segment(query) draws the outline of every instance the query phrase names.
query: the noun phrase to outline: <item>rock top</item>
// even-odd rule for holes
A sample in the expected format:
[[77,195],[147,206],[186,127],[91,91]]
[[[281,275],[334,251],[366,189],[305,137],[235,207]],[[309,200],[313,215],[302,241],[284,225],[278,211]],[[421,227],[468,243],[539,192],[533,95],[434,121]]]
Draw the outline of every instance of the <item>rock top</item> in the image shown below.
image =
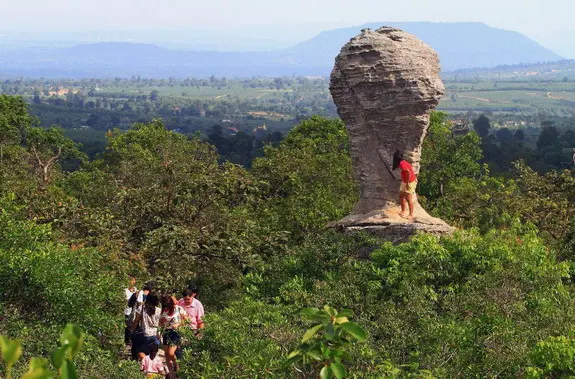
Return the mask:
[[330,90],[340,116],[345,123],[349,133],[354,175],[359,184],[360,198],[351,215],[333,224],[348,231],[368,230],[384,238],[400,242],[419,231],[441,234],[450,233],[453,229],[442,220],[429,216],[417,201],[413,220],[407,220],[399,217],[399,198],[400,172],[392,170],[393,153],[397,150],[403,151],[405,159],[411,163],[416,173],[419,173],[422,142],[429,124],[430,113],[444,93],[444,87],[439,75],[440,69],[438,56],[431,48],[414,36],[398,29],[383,27],[376,30],[366,29],[343,46],[331,74]]

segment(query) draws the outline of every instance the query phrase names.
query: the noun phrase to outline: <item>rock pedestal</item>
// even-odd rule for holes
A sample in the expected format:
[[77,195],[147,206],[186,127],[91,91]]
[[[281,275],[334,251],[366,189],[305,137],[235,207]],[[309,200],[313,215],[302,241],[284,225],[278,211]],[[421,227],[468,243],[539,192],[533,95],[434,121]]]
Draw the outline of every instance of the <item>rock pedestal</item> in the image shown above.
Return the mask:
[[393,153],[397,150],[403,151],[405,159],[411,163],[416,173],[419,173],[422,142],[429,124],[430,113],[444,93],[444,87],[439,74],[440,68],[437,54],[428,46],[412,35],[394,28],[384,27],[376,30],[365,29],[344,46],[336,59],[335,66],[331,74],[330,90],[340,116],[346,125],[350,136],[351,155],[355,179],[359,182],[360,198],[351,215],[333,224],[347,231],[366,230],[383,238],[398,242],[404,241],[417,231],[439,234],[450,233],[453,229],[442,220],[429,216],[416,200],[414,219],[408,220],[399,217],[399,198],[400,172],[392,170]]

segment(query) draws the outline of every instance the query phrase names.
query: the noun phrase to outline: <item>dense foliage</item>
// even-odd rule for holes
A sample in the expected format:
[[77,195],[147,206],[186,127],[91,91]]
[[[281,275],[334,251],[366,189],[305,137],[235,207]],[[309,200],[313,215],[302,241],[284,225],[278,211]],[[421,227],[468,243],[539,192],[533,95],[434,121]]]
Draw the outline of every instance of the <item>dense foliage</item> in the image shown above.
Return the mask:
[[[81,377],[112,378],[139,377],[136,364],[121,358],[123,318],[122,284],[133,274],[141,282],[153,277],[162,291],[171,292],[193,282],[201,287],[200,298],[208,311],[202,340],[193,340],[181,363],[181,377],[341,377],[344,371],[357,377],[559,377],[575,373],[571,339],[575,322],[572,270],[575,241],[575,183],[572,170],[551,171],[543,175],[518,162],[505,177],[494,175],[482,160],[487,137],[457,130],[443,113],[434,113],[423,153],[419,197],[428,210],[460,228],[452,237],[417,236],[407,243],[392,246],[365,235],[343,235],[325,226],[348,213],[358,196],[352,175],[347,134],[342,121],[313,117],[300,123],[283,140],[266,146],[249,168],[223,161],[212,144],[168,130],[162,122],[137,123],[127,131],[113,130],[107,133],[105,153],[89,160],[58,128],[37,128],[22,99],[0,95],[0,283],[0,334],[22,341],[24,355],[13,368],[15,376],[26,372],[29,359],[56,349],[59,333],[69,321],[86,331],[83,349],[73,358]],[[299,317],[303,308],[317,308],[303,312],[313,323]]]
[[[106,147],[105,132],[115,129],[128,130],[135,122],[148,123],[160,117],[168,129],[190,136],[198,134],[215,146],[222,159],[249,167],[253,159],[263,155],[263,146],[268,143],[277,143],[297,123],[314,115],[337,117],[336,108],[329,93],[329,80],[321,77],[288,77],[239,79],[220,77],[175,79],[152,79],[135,76],[131,78],[97,79],[29,79],[7,80],[0,83],[0,93],[23,96],[30,104],[31,113],[37,117],[42,126],[47,127],[57,124],[64,129],[67,136],[82,144],[81,150],[92,158]],[[484,162],[489,163],[492,172],[509,173],[515,160],[523,160],[538,172],[568,168],[571,161],[570,151],[575,145],[575,120],[573,116],[574,87],[571,69],[573,61],[513,67],[500,67],[493,71],[472,70],[444,73],[447,95],[440,101],[439,108],[447,112],[460,129],[476,131],[483,140]]]

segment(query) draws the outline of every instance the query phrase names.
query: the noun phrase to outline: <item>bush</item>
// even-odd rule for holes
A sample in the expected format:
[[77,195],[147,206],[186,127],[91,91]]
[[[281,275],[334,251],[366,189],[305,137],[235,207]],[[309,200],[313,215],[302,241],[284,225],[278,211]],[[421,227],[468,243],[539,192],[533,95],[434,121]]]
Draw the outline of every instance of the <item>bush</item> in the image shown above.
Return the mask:
[[365,346],[352,346],[349,373],[362,373],[365,377],[381,375],[390,367],[406,375],[421,375],[428,373],[441,377],[463,376],[467,377],[516,376],[529,364],[529,353],[538,341],[553,335],[564,335],[570,330],[574,317],[569,289],[563,282],[569,277],[570,264],[557,261],[555,255],[532,228],[515,224],[509,230],[491,231],[484,236],[475,230],[457,232],[453,237],[439,239],[428,235],[417,236],[411,242],[398,245],[387,243],[378,246],[371,254],[371,260],[358,260],[354,258],[361,251],[369,248],[369,239],[360,240],[328,233],[308,239],[271,264],[268,270],[258,274],[253,273],[247,278],[249,291],[256,297],[283,304],[294,312],[303,307],[317,307],[329,302],[335,308],[351,308],[357,316],[357,322],[368,330],[370,338]]
[[[122,286],[108,260],[95,249],[73,248],[54,241],[50,227],[38,225],[31,221],[17,219],[14,215],[20,213],[9,197],[0,199],[0,281],[2,285],[0,296],[0,334],[5,334],[10,338],[18,338],[24,341],[28,358],[34,355],[45,355],[52,349],[62,327],[70,322],[77,324],[87,332],[85,353],[80,354],[80,362],[83,355],[92,356],[83,363],[94,367],[96,360],[108,363],[105,356],[111,359],[113,355],[102,347],[110,349],[120,344],[124,321],[121,315],[124,305],[121,290]],[[16,367],[17,372],[23,367]]]
[[282,306],[266,304],[262,302],[248,298],[232,303],[228,308],[218,313],[206,315],[206,327],[203,331],[203,337],[199,340],[192,340],[192,345],[181,367],[182,373],[191,377],[226,377],[241,378],[268,377],[272,378],[289,377],[290,370],[283,367],[284,358],[299,337],[298,333],[294,331],[289,309]]

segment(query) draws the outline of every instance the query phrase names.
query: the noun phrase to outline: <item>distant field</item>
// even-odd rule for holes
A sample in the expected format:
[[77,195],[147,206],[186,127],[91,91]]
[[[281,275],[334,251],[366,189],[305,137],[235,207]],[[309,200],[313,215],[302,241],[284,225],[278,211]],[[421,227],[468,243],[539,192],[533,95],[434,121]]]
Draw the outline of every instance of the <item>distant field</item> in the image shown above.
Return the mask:
[[515,113],[536,113],[543,110],[560,116],[567,116],[575,113],[575,82],[494,82],[484,81],[473,83],[456,83],[450,82],[446,83],[446,96],[441,100],[439,107],[444,110],[457,112],[466,111],[493,111]]
[[[85,126],[100,131],[115,128],[126,129],[135,122],[145,122],[161,117],[169,128],[187,133],[204,132],[217,123],[233,134],[234,130],[263,133],[259,128],[265,124],[268,131],[286,130],[300,120],[316,115],[327,117],[337,117],[337,111],[329,92],[329,80],[325,78],[290,77],[241,79],[217,78],[212,76],[208,79],[189,78],[181,80],[172,78],[162,79],[130,78],[71,80],[21,80],[0,82],[0,93],[16,94],[25,97],[33,105],[32,110],[44,125],[60,125],[66,129],[79,129],[77,140],[86,135]],[[575,115],[575,62],[559,62],[554,65],[502,68],[491,70],[474,70],[444,74],[446,91],[437,108],[455,115],[468,112],[495,114],[504,122],[514,119],[536,124],[541,116],[572,120]],[[87,136],[92,142],[97,136]]]
[[[564,116],[575,113],[575,82],[550,81],[494,82],[490,81],[460,82],[446,81],[446,96],[440,101],[439,109],[450,112],[485,111],[491,111],[509,113],[536,113],[542,110]],[[287,95],[294,95],[294,89],[288,88],[279,90],[273,89],[244,87],[234,83],[234,85],[217,87],[205,86],[184,86],[176,85],[172,86],[152,87],[147,86],[128,88],[104,87],[97,92],[98,96],[115,95],[124,95],[128,96],[141,95],[149,96],[153,90],[157,90],[160,97],[168,97],[193,100],[237,100],[241,101],[258,100],[269,100],[282,102]],[[325,94],[328,90],[326,82],[325,88],[317,88],[312,91],[303,92],[298,90],[298,96],[312,97],[316,95]],[[269,115],[258,115],[271,119],[278,119],[287,115],[270,113]]]
[[245,87],[235,85],[227,87],[193,86],[174,86],[152,87],[137,87],[128,89],[111,87],[106,88],[102,88],[97,92],[99,96],[103,96],[107,94],[118,95],[118,94],[133,95],[145,95],[149,96],[152,90],[159,90],[159,96],[166,97],[175,97],[205,100],[211,100],[237,98],[241,100],[251,99],[272,98],[276,98],[283,97],[284,94],[293,92],[293,89],[284,89],[280,90]]

